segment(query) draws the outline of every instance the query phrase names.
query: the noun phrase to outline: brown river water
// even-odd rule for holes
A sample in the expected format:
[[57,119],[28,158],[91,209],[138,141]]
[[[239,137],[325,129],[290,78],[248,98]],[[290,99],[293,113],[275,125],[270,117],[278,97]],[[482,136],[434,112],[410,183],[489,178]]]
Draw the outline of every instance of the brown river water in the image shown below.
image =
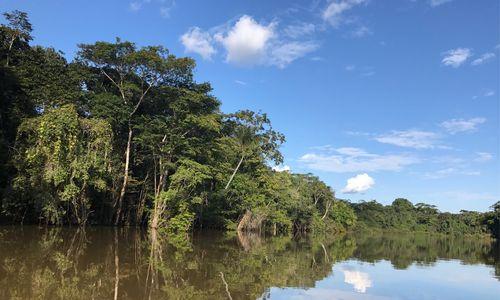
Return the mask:
[[213,231],[198,231],[187,237],[161,237],[136,228],[91,227],[84,230],[73,228],[40,228],[32,226],[0,227],[0,299],[277,299],[500,299],[500,263],[499,246],[486,238],[459,237],[405,233],[361,233],[341,235],[293,237],[289,236],[267,237],[252,235],[225,234]]

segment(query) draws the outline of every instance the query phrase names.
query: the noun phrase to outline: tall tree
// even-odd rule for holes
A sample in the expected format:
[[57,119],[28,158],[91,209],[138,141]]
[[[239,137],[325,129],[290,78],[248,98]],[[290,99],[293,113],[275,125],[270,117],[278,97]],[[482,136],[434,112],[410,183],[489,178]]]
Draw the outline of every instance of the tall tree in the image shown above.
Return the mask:
[[[178,58],[169,54],[167,50],[160,46],[150,46],[137,49],[134,43],[118,40],[114,43],[100,42],[93,44],[81,44],[77,60],[101,74],[108,81],[109,87],[104,86],[104,91],[116,94],[120,97],[127,113],[126,119],[124,121],[126,128],[126,140],[124,152],[124,162],[121,187],[115,203],[116,207],[115,225],[121,221],[123,204],[129,182],[132,145],[134,132],[134,121],[151,89],[160,86],[189,86],[192,82],[192,70],[195,62],[190,59]],[[96,83],[89,83],[90,86]]]
[[4,66],[8,67],[11,61],[12,53],[16,48],[15,44],[18,43],[22,45],[27,45],[32,39],[31,35],[32,27],[31,23],[30,23],[26,12],[24,12],[17,10],[15,10],[9,13],[7,12],[3,14],[5,18],[8,22],[8,26],[2,26],[3,35],[6,37],[2,40],[3,56],[4,62]]
[[224,188],[227,190],[245,159],[250,156],[255,155],[261,156],[264,160],[268,160],[272,161],[276,164],[281,164],[283,160],[282,155],[279,150],[280,145],[285,141],[284,135],[276,131],[272,128],[271,123],[266,114],[262,114],[247,110],[243,110],[233,114],[229,114],[225,121],[228,132],[226,133],[231,137],[237,148],[238,161],[227,182]]

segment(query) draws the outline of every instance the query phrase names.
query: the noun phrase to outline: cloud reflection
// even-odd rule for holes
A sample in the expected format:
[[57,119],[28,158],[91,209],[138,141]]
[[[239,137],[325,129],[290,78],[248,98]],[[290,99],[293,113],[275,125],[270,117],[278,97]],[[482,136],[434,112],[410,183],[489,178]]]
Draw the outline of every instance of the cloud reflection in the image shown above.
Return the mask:
[[344,278],[345,283],[351,284],[357,292],[361,293],[365,293],[367,288],[372,287],[372,282],[370,278],[368,273],[366,273],[358,271],[348,270],[343,270],[344,275],[345,279]]

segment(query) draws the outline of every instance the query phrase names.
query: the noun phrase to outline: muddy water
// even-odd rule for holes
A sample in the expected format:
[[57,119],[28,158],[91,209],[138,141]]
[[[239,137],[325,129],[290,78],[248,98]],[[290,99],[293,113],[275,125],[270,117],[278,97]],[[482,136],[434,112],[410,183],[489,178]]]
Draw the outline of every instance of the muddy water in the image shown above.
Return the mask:
[[73,228],[42,228],[26,227],[0,227],[0,299],[306,299],[500,299],[500,264],[499,247],[486,239],[457,237],[447,237],[424,234],[353,234],[349,235],[293,238],[289,237],[261,237],[254,235],[239,235],[208,231],[197,232],[189,237],[163,237],[132,228],[92,227],[84,231]]

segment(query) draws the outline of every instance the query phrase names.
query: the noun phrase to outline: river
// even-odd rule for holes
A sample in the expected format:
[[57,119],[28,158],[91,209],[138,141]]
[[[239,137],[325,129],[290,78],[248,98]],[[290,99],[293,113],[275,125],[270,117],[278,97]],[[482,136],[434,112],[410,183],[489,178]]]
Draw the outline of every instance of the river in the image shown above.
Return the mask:
[[0,299],[277,299],[500,299],[500,251],[498,245],[483,238],[404,233],[361,233],[341,235],[292,237],[287,236],[271,237],[230,234],[212,231],[197,231],[189,237],[166,238],[134,228],[91,227],[84,230],[73,228],[40,228],[32,226],[16,227],[0,227]]

